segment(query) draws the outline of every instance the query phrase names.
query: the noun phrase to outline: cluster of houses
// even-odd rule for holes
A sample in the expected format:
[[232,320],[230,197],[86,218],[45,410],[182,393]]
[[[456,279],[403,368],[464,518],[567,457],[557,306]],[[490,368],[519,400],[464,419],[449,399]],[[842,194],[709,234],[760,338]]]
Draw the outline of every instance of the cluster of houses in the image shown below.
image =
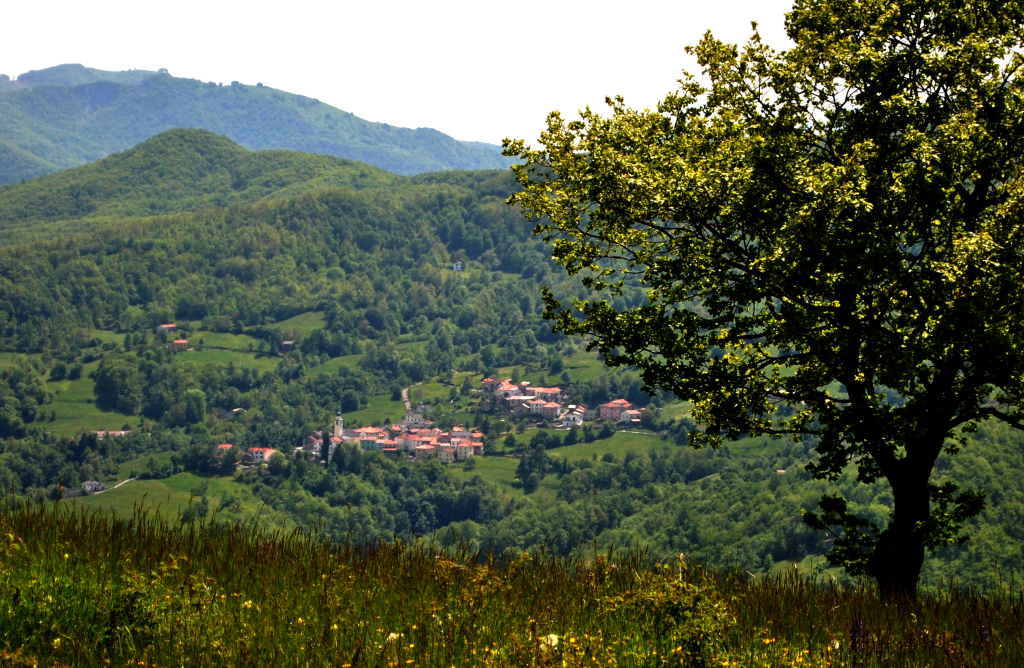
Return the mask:
[[559,387],[532,387],[528,381],[513,383],[511,379],[499,380],[490,377],[483,380],[481,388],[484,393],[492,395],[492,400],[515,416],[533,416],[551,423],[560,423],[565,429],[580,425],[585,422],[597,420],[608,420],[628,426],[640,425],[640,410],[625,399],[617,399],[601,405],[595,410],[583,405],[563,404],[567,397]]
[[[346,429],[340,412],[336,417],[333,433],[328,438],[329,447],[328,460],[332,458],[337,447],[342,444],[358,445],[361,449],[379,451],[392,456],[409,456],[419,460],[436,457],[440,462],[445,464],[468,459],[484,454],[483,433],[456,426],[447,431],[436,428],[419,413],[409,412],[400,423],[384,427],[364,427],[356,429]],[[298,451],[305,452],[321,459],[325,435],[318,431],[307,435]],[[267,463],[278,451],[274,449],[254,447],[245,452],[245,462],[256,465]],[[228,451],[232,444],[220,444],[217,450]]]

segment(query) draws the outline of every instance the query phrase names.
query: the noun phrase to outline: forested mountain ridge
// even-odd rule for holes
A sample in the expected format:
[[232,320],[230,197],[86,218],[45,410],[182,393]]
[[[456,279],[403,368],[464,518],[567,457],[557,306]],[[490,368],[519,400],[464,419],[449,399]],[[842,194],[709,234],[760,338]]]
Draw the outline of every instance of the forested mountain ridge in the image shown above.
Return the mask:
[[326,154],[361,161],[402,175],[438,170],[502,168],[510,164],[498,147],[477,142],[461,142],[430,128],[409,129],[369,122],[317,100],[258,85],[253,87],[235,82],[227,86],[136,70],[118,73],[93,70],[77,65],[63,65],[0,81],[0,183],[7,183],[84,164],[137,144],[165,130],[180,127],[201,128],[224,135],[252,150],[283,149]]
[[25,183],[0,186],[0,227],[35,221],[71,220],[88,217],[120,218],[183,212],[252,202],[270,197],[284,197],[319,188],[336,187],[377,187],[394,183],[397,178],[394,174],[367,165],[331,156],[279,150],[251,152],[225,137],[198,129],[177,129],[164,132],[132,148],[79,168],[43,176]]

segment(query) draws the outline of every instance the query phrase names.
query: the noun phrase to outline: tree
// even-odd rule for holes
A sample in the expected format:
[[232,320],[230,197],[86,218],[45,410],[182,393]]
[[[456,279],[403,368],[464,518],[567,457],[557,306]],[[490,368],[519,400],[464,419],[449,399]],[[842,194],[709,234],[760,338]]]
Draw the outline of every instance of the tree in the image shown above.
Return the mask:
[[995,2],[895,1],[797,0],[785,23],[793,48],[775,53],[755,34],[742,50],[707,36],[689,51],[697,56],[704,79],[686,75],[654,111],[634,111],[616,97],[606,118],[588,109],[570,123],[552,112],[539,149],[506,139],[506,153],[523,159],[514,169],[523,190],[511,197],[553,245],[553,258],[572,275],[580,274],[591,295],[564,305],[545,290],[546,315],[560,332],[590,336],[608,365],[639,368],[647,390],[662,389],[693,401],[704,430],[689,433],[691,444],[717,446],[726,438],[763,434],[813,439],[819,458],[808,467],[815,477],[834,481],[851,464],[864,484],[883,479],[891,486],[894,510],[885,527],[868,522],[839,496],[826,496],[805,521],[836,536],[829,559],[852,573],[869,573],[885,593],[915,593],[925,550],[963,541],[962,523],[983,508],[982,491],[963,491],[933,470],[941,451],[955,453],[981,421],[995,418],[1022,429],[1024,390],[1024,253],[1020,156],[1024,151],[1024,81],[1020,73],[1024,7]]

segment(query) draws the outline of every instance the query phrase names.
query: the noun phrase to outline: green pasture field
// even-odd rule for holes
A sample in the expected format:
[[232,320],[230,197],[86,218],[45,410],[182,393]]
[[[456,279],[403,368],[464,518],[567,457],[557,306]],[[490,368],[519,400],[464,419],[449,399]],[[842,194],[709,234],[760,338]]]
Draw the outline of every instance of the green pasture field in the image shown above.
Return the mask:
[[226,366],[233,362],[237,368],[248,367],[254,368],[262,372],[271,372],[276,370],[281,361],[280,357],[272,356],[257,356],[253,354],[231,350],[224,350],[204,348],[200,350],[190,350],[176,355],[175,362],[184,365],[204,366],[209,365]]
[[293,332],[300,338],[306,337],[317,329],[322,329],[325,324],[325,318],[322,312],[314,311],[310,311],[276,323],[266,326],[269,328],[278,329],[288,332]]
[[[589,459],[595,455],[599,458],[607,453],[611,453],[619,460],[631,451],[638,453],[676,447],[672,441],[663,440],[659,435],[648,433],[618,432],[609,438],[596,440],[590,443],[578,443],[574,445],[561,447],[548,450],[548,456],[566,458],[570,460]],[[563,435],[567,432],[561,431],[556,433]],[[523,437],[530,435],[528,430]]]
[[662,417],[669,419],[684,416],[688,416],[693,407],[693,403],[686,401],[677,401],[667,405],[662,408]]
[[318,366],[312,368],[307,371],[307,375],[315,375],[319,373],[334,374],[338,372],[341,367],[354,368],[358,365],[362,355],[356,354],[354,355],[343,356],[331,359]]
[[15,367],[28,362],[29,356],[20,353],[6,352],[2,352],[0,355],[0,368],[6,368]]
[[191,345],[201,345],[205,348],[218,348],[249,353],[256,349],[259,340],[249,336],[200,330],[192,333],[189,339]]
[[163,465],[169,463],[174,453],[173,451],[164,451],[145,455],[141,457],[124,462],[120,465],[117,473],[113,478],[105,479],[104,482],[111,482],[116,483],[139,474],[146,470],[148,462],[151,457],[156,460],[158,464]]
[[165,479],[159,480],[134,480],[116,489],[112,489],[102,493],[76,499],[75,502],[87,508],[108,511],[118,517],[131,517],[136,505],[144,505],[158,511],[166,519],[173,520],[192,503],[196,503],[203,494],[202,489],[206,487],[205,494],[209,500],[211,512],[217,507],[220,498],[225,492],[247,490],[246,486],[229,476],[217,477],[203,477],[190,473],[180,473]]
[[532,493],[528,495],[521,489],[513,486],[519,461],[517,458],[503,457],[474,457],[476,467],[472,470],[465,470],[464,464],[454,464],[449,466],[450,470],[457,475],[463,476],[468,480],[477,474],[486,481],[496,485],[504,492],[514,498],[529,498],[542,505],[548,505],[556,500],[560,481],[556,475],[547,475],[539,484],[537,489]]
[[381,425],[388,417],[392,423],[400,421],[405,415],[404,404],[400,401],[391,401],[389,393],[383,395],[376,395],[369,398],[367,407],[359,411],[345,414],[346,427],[357,424],[360,426]]
[[[82,378],[76,380],[48,381],[46,385],[48,390],[53,393],[52,403],[43,405],[39,411],[46,413],[45,429],[63,436],[73,436],[84,432],[102,430],[120,430],[126,423],[137,425],[139,418],[101,409],[95,405],[94,381],[86,375],[98,366],[98,361],[85,365]],[[56,413],[56,419],[52,422],[48,421],[51,410]]]
[[90,338],[98,338],[104,343],[122,343],[124,339],[124,334],[120,334],[116,332],[107,330],[90,330]]
[[585,382],[593,379],[607,371],[607,367],[598,359],[596,353],[583,352],[563,358],[564,369],[568,370],[573,381],[580,382]]
[[451,386],[447,386],[437,382],[431,382],[413,385],[410,389],[409,394],[411,402],[415,404],[421,401],[431,403],[437,402],[438,400],[447,401],[449,397]]

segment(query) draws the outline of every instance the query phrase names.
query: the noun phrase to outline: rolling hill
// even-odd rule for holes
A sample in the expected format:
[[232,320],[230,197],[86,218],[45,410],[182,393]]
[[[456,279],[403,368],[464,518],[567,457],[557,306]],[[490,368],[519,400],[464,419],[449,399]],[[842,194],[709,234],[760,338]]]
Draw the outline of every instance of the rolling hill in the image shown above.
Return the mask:
[[63,65],[20,75],[16,80],[0,77],[0,183],[8,183],[85,164],[126,149],[171,128],[199,128],[227,136],[250,150],[283,149],[325,154],[363,162],[400,174],[408,175],[438,170],[503,168],[509,164],[497,146],[475,142],[461,142],[430,128],[407,129],[369,122],[314,99],[266,87],[233,83],[227,86],[174,77],[167,73],[142,71],[108,72],[75,65]]
[[132,148],[78,168],[40,177],[23,184],[0,185],[0,227],[8,228],[22,223],[100,217],[118,218],[184,212],[251,202],[274,196],[284,197],[301,191],[330,187],[377,187],[393,184],[399,177],[381,169],[332,156],[280,150],[251,152],[227,138],[204,130],[178,129],[166,131]]

